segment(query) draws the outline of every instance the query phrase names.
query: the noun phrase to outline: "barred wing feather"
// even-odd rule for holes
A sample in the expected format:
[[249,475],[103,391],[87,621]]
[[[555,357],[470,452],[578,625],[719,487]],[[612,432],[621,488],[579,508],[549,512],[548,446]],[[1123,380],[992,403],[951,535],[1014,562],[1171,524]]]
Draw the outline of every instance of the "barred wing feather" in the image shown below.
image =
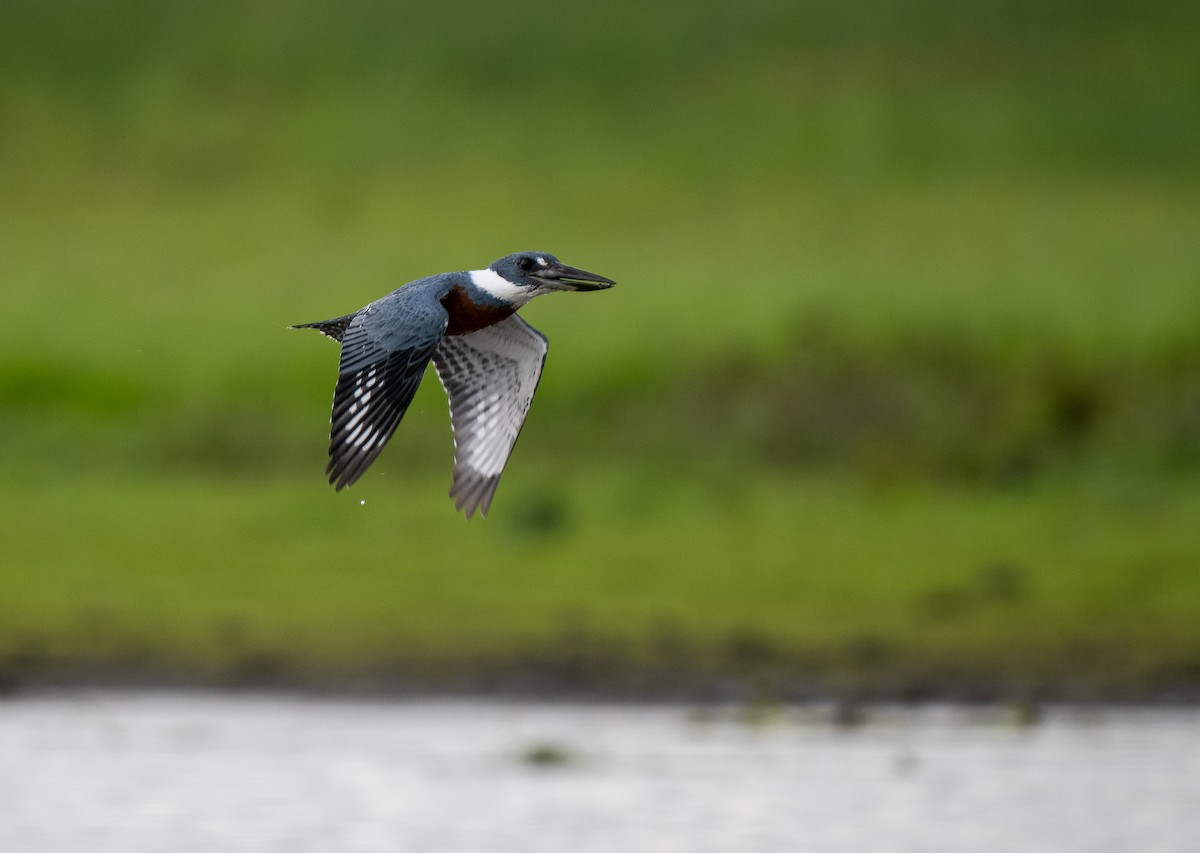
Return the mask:
[[446,321],[433,314],[407,338],[386,334],[373,334],[370,306],[346,325],[331,418],[329,458],[325,474],[338,491],[358,480],[387,444],[412,400],[430,358],[437,346]]
[[432,355],[436,370],[449,399],[455,446],[455,462],[450,495],[458,509],[469,519],[476,510],[486,515],[499,480],[522,427],[540,378],[548,347],[546,338],[514,314],[505,320],[467,335],[444,337]]

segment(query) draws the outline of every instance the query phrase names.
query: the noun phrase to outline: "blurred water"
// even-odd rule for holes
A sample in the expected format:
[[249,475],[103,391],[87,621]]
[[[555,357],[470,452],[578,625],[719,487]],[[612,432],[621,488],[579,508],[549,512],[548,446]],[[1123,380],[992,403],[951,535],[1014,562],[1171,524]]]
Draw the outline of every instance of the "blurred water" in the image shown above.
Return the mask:
[[[323,851],[403,852],[660,851],[1005,851],[1200,851],[1200,711],[1051,709],[1035,727],[1017,727],[993,713],[938,707],[915,711],[877,710],[855,729],[835,728],[818,709],[785,709],[752,726],[728,713],[701,717],[682,708],[445,702],[361,702],[255,697],[106,693],[21,699],[0,703],[0,849],[3,853],[185,851]],[[548,762],[536,765],[528,754],[541,745]]]

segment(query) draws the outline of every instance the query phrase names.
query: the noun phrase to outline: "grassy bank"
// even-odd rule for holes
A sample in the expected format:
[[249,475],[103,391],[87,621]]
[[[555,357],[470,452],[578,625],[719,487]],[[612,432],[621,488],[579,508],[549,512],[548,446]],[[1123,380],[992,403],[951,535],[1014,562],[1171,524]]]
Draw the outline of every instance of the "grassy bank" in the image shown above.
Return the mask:
[[362,685],[385,688],[581,690],[633,695],[710,695],[713,690],[941,696],[1053,695],[1077,698],[1140,698],[1192,690],[1199,661],[1195,519],[1200,503],[1197,484],[1066,483],[1007,493],[877,488],[835,479],[661,477],[587,470],[568,485],[534,464],[513,471],[492,521],[467,525],[445,511],[440,480],[375,477],[350,501],[292,481],[74,481],[48,485],[33,496],[7,492],[24,510],[3,520],[7,550],[0,607],[0,667],[11,682],[138,678],[222,684]]

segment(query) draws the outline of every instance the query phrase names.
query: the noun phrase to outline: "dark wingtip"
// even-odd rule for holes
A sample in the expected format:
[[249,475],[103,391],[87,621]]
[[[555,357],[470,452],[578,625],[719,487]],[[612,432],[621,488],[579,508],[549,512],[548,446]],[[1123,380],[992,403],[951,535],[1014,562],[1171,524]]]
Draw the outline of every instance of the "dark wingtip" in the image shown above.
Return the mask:
[[355,484],[373,461],[376,456],[346,456],[339,454],[335,456],[331,449],[331,457],[326,469],[326,474],[329,482],[334,488],[338,492]]
[[456,511],[463,512],[465,519],[470,520],[477,511],[481,517],[486,517],[500,477],[484,477],[474,474],[462,477],[456,470],[449,496],[454,502]]

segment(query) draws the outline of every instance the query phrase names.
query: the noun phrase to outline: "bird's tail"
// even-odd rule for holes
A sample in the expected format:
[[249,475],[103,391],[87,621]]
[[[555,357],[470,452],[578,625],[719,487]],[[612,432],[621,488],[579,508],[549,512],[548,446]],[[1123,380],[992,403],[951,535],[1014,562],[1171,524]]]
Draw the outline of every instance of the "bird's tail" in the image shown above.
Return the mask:
[[355,313],[333,319],[293,325],[289,328],[313,328],[325,335],[340,343],[350,322],[354,319]]

